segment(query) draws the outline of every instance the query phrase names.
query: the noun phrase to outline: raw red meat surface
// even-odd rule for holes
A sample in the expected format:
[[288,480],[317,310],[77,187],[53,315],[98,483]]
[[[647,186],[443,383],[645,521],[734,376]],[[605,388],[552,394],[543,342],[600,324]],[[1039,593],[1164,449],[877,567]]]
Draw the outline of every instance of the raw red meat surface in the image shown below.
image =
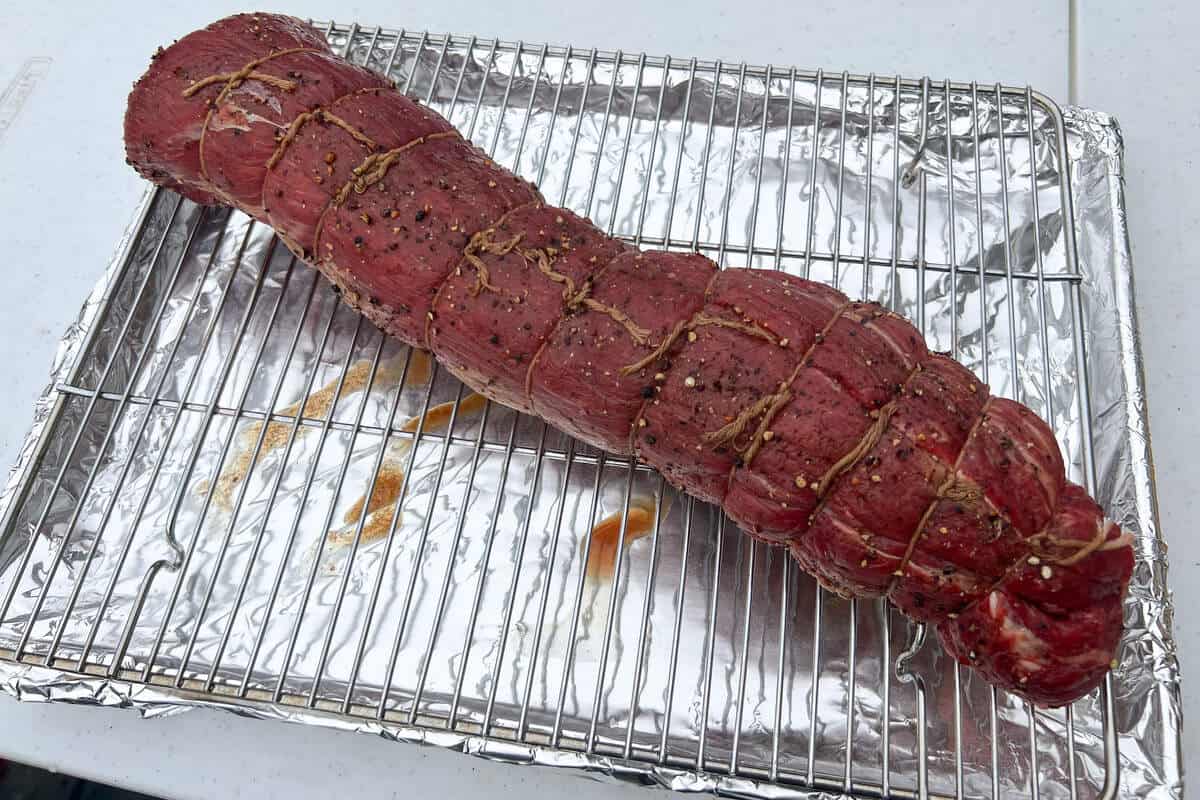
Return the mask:
[[[636,414],[654,392],[654,376],[668,367],[677,345],[662,357],[635,370],[626,370],[646,355],[647,348],[663,342],[674,329],[702,307],[705,291],[716,271],[714,264],[695,254],[661,253],[639,253],[633,251],[620,253],[594,280],[589,296],[599,305],[581,308],[564,316],[553,329],[530,368],[531,401],[536,414],[577,438],[613,453],[631,453],[631,434]],[[607,309],[618,309],[628,323],[614,317]],[[637,344],[634,332],[645,344]]]
[[[447,368],[473,385],[485,387],[489,396],[511,407],[532,413],[527,384],[528,368],[559,319],[568,313],[571,300],[595,274],[626,246],[596,230],[590,222],[564,210],[536,203],[514,209],[485,233],[471,253],[486,270],[486,280],[477,266],[463,262],[442,286],[434,304],[428,344]],[[482,286],[483,279],[495,288],[490,290]],[[479,357],[481,350],[490,354],[485,360]],[[557,277],[549,280],[543,269]]]
[[540,199],[528,183],[498,171],[481,153],[454,133],[444,138],[421,142],[397,154],[384,178],[359,190],[357,186],[349,189],[340,205],[336,199],[328,206],[317,233],[315,250],[318,266],[325,265],[359,295],[374,298],[395,310],[385,330],[408,342],[422,344],[435,293],[462,260],[464,250],[472,236],[504,216],[509,210]]
[[319,220],[331,199],[353,176],[352,172],[370,154],[380,154],[407,145],[424,136],[452,131],[452,127],[441,117],[391,89],[375,87],[363,89],[340,97],[322,109],[297,117],[275,146],[262,187],[262,202],[270,225],[288,231],[294,239],[293,248],[304,254],[311,254]]
[[966,369],[927,348],[912,324],[872,303],[852,302],[834,289],[767,270],[719,270],[701,254],[636,250],[605,235],[583,218],[545,204],[534,187],[490,161],[433,112],[396,92],[388,81],[333,56],[320,33],[289,17],[258,13],[224,19],[159,51],[131,94],[124,126],[128,160],[142,175],[199,203],[229,203],[265,222],[339,287],[345,300],[390,334],[433,353],[447,369],[492,400],[535,414],[597,448],[646,460],[677,487],[716,504],[751,535],[788,547],[801,566],[832,590],[848,596],[887,597],[912,618],[933,624],[950,652],[994,684],[1045,705],[1067,704],[1099,685],[1114,658],[1122,630],[1122,601],[1133,565],[1131,542],[1080,487],[1069,483],[1053,432],[1029,408],[995,396]]

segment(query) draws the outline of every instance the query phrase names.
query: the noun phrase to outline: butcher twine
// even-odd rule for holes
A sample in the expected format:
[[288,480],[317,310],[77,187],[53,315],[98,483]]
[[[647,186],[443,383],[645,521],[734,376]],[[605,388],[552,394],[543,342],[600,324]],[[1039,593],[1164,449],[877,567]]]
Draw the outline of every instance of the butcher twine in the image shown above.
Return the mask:
[[314,48],[291,48],[273,52],[252,61],[234,72],[210,75],[192,84],[181,92],[185,98],[189,98],[208,86],[225,81],[225,85],[214,100],[208,102],[208,110],[201,131],[198,144],[200,175],[211,190],[228,201],[230,205],[236,205],[228,194],[213,184],[209,178],[204,156],[205,139],[213,114],[235,88],[248,79],[254,79],[287,92],[294,91],[298,84],[293,80],[258,72],[256,68],[271,60],[286,55],[308,52],[317,53],[325,52]]
[[[974,486],[966,486],[959,483],[958,474],[962,460],[972,439],[987,416],[987,410],[992,401],[990,396],[983,404],[957,453],[946,478],[936,490],[934,496],[919,519],[907,544],[905,552],[889,583],[887,594],[891,592],[896,582],[903,577],[924,527],[942,499],[954,498],[956,493],[966,494],[961,499],[966,500],[980,497],[999,514],[1003,516],[998,508],[994,508],[988,498]],[[949,614],[954,619],[955,614]]]
[[711,316],[700,310],[689,320],[681,320],[661,343],[650,353],[638,361],[621,368],[621,375],[628,376],[650,365],[667,354],[680,335],[701,326],[710,325],[738,330],[752,336],[764,339],[773,344],[786,348],[789,342],[786,338],[780,339],[769,331],[752,322],[746,322]]
[[[764,436],[775,416],[791,398],[790,386],[807,364],[815,349],[850,304],[846,302],[836,308],[828,321],[814,338],[787,379],[781,382],[776,391],[764,397],[739,413],[731,422],[715,431],[704,434],[702,441],[714,449],[730,444],[742,456],[733,469],[750,466],[766,440]],[[736,441],[751,421],[758,418],[759,423],[749,442],[743,447],[738,447]],[[785,348],[790,342],[785,338],[772,342]],[[712,319],[700,312],[693,320],[699,317]]]
[[273,52],[252,61],[235,72],[213,74],[193,83],[181,92],[184,97],[189,98],[208,86],[222,82],[226,84],[213,102],[213,106],[221,104],[235,88],[247,79],[254,79],[288,92],[294,91],[298,84],[293,80],[279,77],[257,71],[257,67],[273,59],[286,55],[307,52],[319,53],[324,51],[313,48],[298,47]]
[[373,153],[367,156],[360,165],[351,170],[353,177],[333,196],[332,207],[340,207],[346,200],[351,192],[362,194],[369,188],[384,179],[388,171],[403,153],[412,148],[429,141],[460,136],[457,131],[445,131],[422,136],[396,148],[380,153]]
[[309,121],[314,119],[335,125],[345,131],[354,139],[373,151],[378,150],[378,145],[369,137],[343,119],[322,108],[318,107],[310,111],[302,113],[294,119],[283,136],[279,140],[275,150],[266,165],[268,170],[273,169],[283,157],[287,148],[299,134],[303,126]]
[[[768,439],[767,433],[772,419],[791,398],[789,387],[812,352],[812,348],[824,335],[850,304],[848,302],[836,308],[829,322],[815,337],[814,342],[805,353],[791,375],[779,384],[776,391],[761,398],[737,414],[731,422],[717,430],[703,435],[702,442],[715,449],[731,444],[740,455],[730,473],[730,481],[736,469],[748,466]],[[737,330],[753,337],[762,338],[775,345],[786,348],[790,343],[788,337],[781,338],[748,319],[741,321],[712,316],[701,309],[686,320],[681,320],[661,343],[647,356],[621,369],[621,375],[629,375],[648,366],[666,355],[684,332],[688,332],[688,342],[695,341],[694,328],[710,325]],[[749,443],[739,447],[736,440],[755,417],[761,419]],[[635,418],[635,427],[645,427],[644,415],[646,405],[645,401]],[[665,374],[660,372],[654,376],[658,383],[665,379]],[[711,289],[711,282],[706,297]]]
[[[651,332],[639,325],[617,308],[603,303],[589,296],[594,285],[588,279],[578,291],[570,277],[554,270],[552,266],[557,253],[550,253],[543,249],[529,248],[518,251],[527,264],[536,265],[541,273],[551,280],[564,285],[563,298],[567,309],[571,311],[584,307],[606,315],[622,326],[639,346],[646,346]],[[464,253],[464,257],[477,271],[477,281],[472,293],[476,294],[485,289],[500,293],[489,281],[490,277],[486,266],[477,254],[485,253],[503,256],[514,250],[520,242],[522,233],[502,242],[494,242],[495,225],[475,234]]]

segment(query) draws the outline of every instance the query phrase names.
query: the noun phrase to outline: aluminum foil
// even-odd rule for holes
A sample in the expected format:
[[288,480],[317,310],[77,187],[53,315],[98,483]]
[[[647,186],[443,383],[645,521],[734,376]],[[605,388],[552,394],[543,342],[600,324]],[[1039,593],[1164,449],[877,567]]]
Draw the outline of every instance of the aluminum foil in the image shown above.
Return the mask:
[[726,266],[777,266],[895,306],[1004,395],[1018,398],[1052,421],[1072,472],[1136,538],[1139,558],[1127,604],[1125,641],[1107,687],[1066,710],[1036,711],[953,666],[938,646],[881,603],[843,601],[821,592],[779,553],[742,536],[713,509],[674,494],[651,470],[600,454],[503,407],[474,405],[461,385],[340,306],[332,289],[241,214],[196,207],[167,192],[150,192],[104,277],[63,339],[47,389],[4,495],[0,567],[0,685],[16,698],[130,706],[149,716],[204,706],[445,746],[503,761],[560,765],[678,789],[757,797],[905,793],[1061,797],[1180,796],[1179,698],[1164,550],[1157,521],[1122,190],[1122,143],[1116,121],[1095,111],[1057,108],[1034,93],[952,84],[805,73],[330,26],[332,43],[437,108],[498,160],[538,182],[545,196],[642,245],[704,250]]

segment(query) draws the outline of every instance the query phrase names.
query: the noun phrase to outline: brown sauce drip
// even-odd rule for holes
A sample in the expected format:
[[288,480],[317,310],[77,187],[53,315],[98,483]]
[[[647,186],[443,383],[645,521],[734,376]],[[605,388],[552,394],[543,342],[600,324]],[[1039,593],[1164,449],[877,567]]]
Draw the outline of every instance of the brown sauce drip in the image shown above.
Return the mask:
[[[254,422],[239,433],[236,452],[217,479],[215,489],[205,480],[196,486],[196,494],[205,495],[212,489],[214,502],[222,511],[231,511],[236,488],[250,473],[260,460],[287,443],[293,422],[289,421],[269,421],[256,457],[254,450],[265,422]],[[274,413],[292,418],[298,414],[310,418],[324,418],[341,398],[369,388],[368,381],[371,376],[371,360],[363,359],[351,364],[338,394],[338,380],[334,379],[311,394],[302,403],[296,402]],[[431,379],[433,366],[432,357],[426,351],[412,350],[405,382],[408,387],[424,385]],[[385,384],[399,379],[404,369],[404,358],[397,358],[379,365],[375,377],[375,384]],[[297,439],[307,433],[308,426],[301,426],[297,432]]]
[[[342,516],[342,527],[329,531],[329,543],[335,545],[347,545],[353,542],[356,528],[365,513],[367,517],[360,538],[360,544],[368,544],[385,537],[391,529],[398,510],[396,506],[405,483],[404,464],[412,447],[412,440],[402,440],[383,461],[368,501],[365,495],[359,497]],[[422,430],[432,432],[441,432],[447,429],[456,404],[452,401],[433,406],[425,413]],[[471,392],[458,403],[457,419],[481,412],[487,400],[481,395]],[[414,416],[405,421],[400,429],[414,434],[421,425],[422,416]]]
[[[488,399],[478,393],[470,393],[462,398],[461,402],[450,401],[429,408],[424,417],[423,431],[430,432],[445,430],[449,423],[452,415],[462,418],[481,412]],[[417,416],[409,419],[401,426],[401,430],[411,433],[415,433],[420,425],[422,417]],[[456,405],[458,409],[457,416],[454,412]]]
[[590,548],[585,573],[589,581],[610,581],[615,574],[618,545],[621,539],[622,518],[625,520],[624,546],[627,550],[631,544],[653,533],[656,519],[665,518],[669,512],[674,495],[669,493],[660,509],[654,496],[638,496],[630,499],[628,513],[624,515],[619,511],[605,517],[592,528],[590,535]]

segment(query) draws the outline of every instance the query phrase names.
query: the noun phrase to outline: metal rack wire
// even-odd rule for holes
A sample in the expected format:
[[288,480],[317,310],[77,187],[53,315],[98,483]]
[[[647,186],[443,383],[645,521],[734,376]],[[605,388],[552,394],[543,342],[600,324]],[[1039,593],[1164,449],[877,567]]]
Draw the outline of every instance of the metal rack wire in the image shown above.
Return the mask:
[[[1111,686],[1063,711],[1041,712],[993,690],[943,658],[885,604],[841,601],[822,592],[779,553],[742,537],[711,509],[681,498],[640,540],[627,536],[632,499],[651,495],[663,509],[671,493],[647,468],[590,450],[531,420],[489,404],[478,417],[461,412],[464,388],[401,347],[340,306],[329,288],[251,220],[159,192],[150,194],[72,368],[59,384],[36,458],[0,531],[0,657],[159,688],[182,700],[264,707],[312,720],[391,725],[395,736],[460,744],[468,736],[483,755],[605,768],[652,778],[695,773],[694,786],[747,793],[767,785],[878,796],[1112,796],[1118,780]],[[402,89],[439,110],[499,161],[537,182],[545,196],[640,246],[701,250],[723,265],[775,266],[890,304],[1001,392],[1022,400],[1051,421],[1079,480],[1095,485],[1083,317],[1062,114],[1031,89],[806,71],[325,24],[331,42],[351,59],[394,77]],[[595,523],[608,512],[622,515],[609,578],[589,577]],[[400,476],[382,536],[368,532],[368,513],[346,516],[356,494],[369,509],[391,472]],[[453,400],[444,428],[426,429],[429,409]],[[245,475],[225,478],[240,458]]]

